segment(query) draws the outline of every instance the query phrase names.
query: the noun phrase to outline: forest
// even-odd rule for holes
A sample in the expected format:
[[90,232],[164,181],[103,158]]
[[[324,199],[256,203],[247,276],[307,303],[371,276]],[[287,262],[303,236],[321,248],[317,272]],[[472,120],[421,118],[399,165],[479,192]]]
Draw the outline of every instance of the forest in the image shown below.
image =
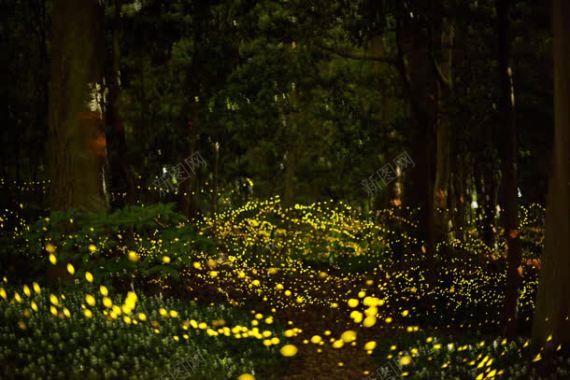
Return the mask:
[[570,0],[0,0],[0,263],[0,379],[189,379],[193,380],[570,379]]

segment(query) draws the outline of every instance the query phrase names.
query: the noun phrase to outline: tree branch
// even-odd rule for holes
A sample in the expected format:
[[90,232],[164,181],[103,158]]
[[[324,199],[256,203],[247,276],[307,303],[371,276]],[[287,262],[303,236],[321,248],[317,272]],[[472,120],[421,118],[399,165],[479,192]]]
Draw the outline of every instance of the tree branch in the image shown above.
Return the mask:
[[442,85],[449,89],[452,86],[450,81],[449,78],[446,78],[441,69],[433,53],[430,48],[430,57],[433,67],[438,79]]
[[374,56],[361,53],[353,52],[342,49],[337,48],[328,46],[323,44],[317,43],[316,46],[323,50],[345,58],[357,60],[369,61],[380,62],[392,65],[397,65],[397,58],[378,56]]

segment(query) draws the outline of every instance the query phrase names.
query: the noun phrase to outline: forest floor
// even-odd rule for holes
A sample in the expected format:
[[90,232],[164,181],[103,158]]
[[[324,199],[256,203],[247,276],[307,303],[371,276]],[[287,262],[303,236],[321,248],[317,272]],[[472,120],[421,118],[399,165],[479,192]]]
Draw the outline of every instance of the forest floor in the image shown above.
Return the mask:
[[417,240],[412,211],[396,208],[365,216],[345,205],[325,203],[284,208],[278,199],[269,199],[188,223],[168,205],[126,208],[107,215],[56,213],[41,219],[24,218],[20,210],[5,211],[1,217],[0,252],[2,283],[0,290],[0,361],[2,378],[81,378],[270,379],[359,379],[402,378],[425,379],[542,378],[545,368],[556,368],[557,374],[570,373],[563,356],[540,356],[525,337],[533,314],[541,236],[539,208],[529,209],[521,227],[524,250],[523,282],[519,307],[521,337],[511,341],[500,337],[500,315],[504,290],[503,242],[490,249],[470,229],[454,236],[436,256],[436,283],[427,283],[425,269],[427,265],[422,242]]

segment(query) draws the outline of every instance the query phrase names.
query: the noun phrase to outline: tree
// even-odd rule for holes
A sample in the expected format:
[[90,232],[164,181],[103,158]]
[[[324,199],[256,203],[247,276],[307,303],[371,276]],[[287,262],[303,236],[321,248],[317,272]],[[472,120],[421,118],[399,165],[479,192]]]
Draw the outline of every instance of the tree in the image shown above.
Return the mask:
[[109,142],[109,161],[111,189],[120,197],[124,195],[125,199],[119,199],[114,202],[120,205],[125,203],[132,204],[134,201],[134,195],[135,187],[127,156],[127,146],[124,121],[122,120],[121,111],[119,103],[120,97],[120,76],[121,72],[120,65],[121,45],[120,47],[121,19],[121,8],[122,0],[113,0],[113,16],[112,18],[109,69],[106,76],[108,87],[108,92],[106,110],[107,138]]
[[512,337],[516,335],[517,323],[517,313],[518,293],[521,281],[521,276],[519,272],[521,260],[521,247],[518,228],[518,218],[517,199],[518,195],[517,180],[517,133],[514,115],[515,100],[512,75],[512,70],[509,63],[510,56],[509,23],[510,0],[496,0],[497,22],[497,36],[498,40],[497,49],[497,65],[500,82],[498,105],[498,114],[501,130],[499,141],[499,153],[501,157],[501,200],[503,213],[502,217],[505,237],[507,244],[507,277],[506,290],[503,313],[505,335]]
[[438,114],[436,128],[436,150],[434,190],[433,188],[434,220],[435,238],[440,241],[446,241],[448,232],[448,221],[450,216],[447,212],[449,205],[450,172],[451,168],[450,154],[451,146],[451,128],[448,108],[450,105],[450,101],[453,89],[453,77],[452,72],[454,36],[455,32],[454,20],[443,18],[440,21],[440,31],[435,36],[442,36],[433,44],[441,50],[441,59],[437,59],[433,50],[431,53],[431,58],[438,77]]
[[570,22],[570,2],[563,0],[553,0],[554,59],[555,109],[554,158],[549,187],[545,242],[543,252],[540,282],[536,303],[536,310],[533,329],[533,337],[538,344],[546,344],[548,337],[552,334],[551,347],[555,347],[559,344],[570,344],[570,224],[569,220],[570,210],[569,194],[570,172],[570,148],[569,144],[570,114],[567,109],[570,102]]
[[104,131],[100,104],[102,84],[102,74],[100,63],[102,40],[102,9],[97,0],[54,0],[53,9],[49,102],[49,139],[48,146],[51,184],[50,193],[51,207],[56,210],[75,208],[87,211],[104,211],[109,207],[105,183],[104,167],[106,159],[106,139]]
[[399,61],[398,68],[411,105],[411,111],[414,128],[411,136],[412,156],[417,164],[411,172],[411,180],[404,193],[414,206],[420,206],[419,225],[420,238],[426,243],[422,250],[425,250],[428,275],[428,282],[433,286],[436,280],[435,253],[434,198],[434,160],[435,130],[437,123],[437,89],[438,83],[430,56],[431,37],[427,27],[427,20],[409,16],[405,12],[398,21],[396,35]]

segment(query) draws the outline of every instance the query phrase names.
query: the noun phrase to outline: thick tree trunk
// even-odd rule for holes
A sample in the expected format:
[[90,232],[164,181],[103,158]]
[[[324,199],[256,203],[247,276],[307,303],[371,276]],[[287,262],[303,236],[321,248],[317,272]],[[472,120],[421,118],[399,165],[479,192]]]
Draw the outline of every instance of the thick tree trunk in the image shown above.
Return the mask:
[[502,174],[501,185],[502,222],[507,243],[507,281],[503,312],[504,334],[513,338],[517,333],[518,319],[518,302],[521,279],[520,269],[521,261],[521,247],[518,228],[517,175],[517,135],[514,114],[514,93],[511,69],[509,63],[510,44],[508,35],[509,23],[510,0],[496,0],[498,48],[497,55],[500,84],[500,94],[498,104],[499,118],[502,132],[500,139],[499,153],[501,157],[501,169]]
[[410,170],[410,182],[404,192],[408,204],[419,207],[419,237],[424,243],[422,250],[426,256],[426,262],[428,269],[428,280],[433,286],[435,282],[435,231],[433,213],[434,205],[433,154],[435,129],[437,114],[437,80],[431,63],[429,48],[429,35],[416,23],[410,20],[409,24],[398,24],[397,29],[398,60],[397,67],[409,97],[414,125],[411,141],[412,151],[410,155],[416,164],[414,168]]
[[548,344],[552,347],[562,344],[566,345],[570,344],[570,242],[570,202],[569,198],[570,172],[570,146],[569,142],[570,122],[570,2],[566,0],[553,0],[554,56],[555,118],[554,166],[550,181],[547,214],[545,243],[543,252],[540,282],[537,299],[533,330],[533,337],[538,344],[545,345],[548,336],[552,334],[552,339]]
[[108,209],[108,199],[105,184],[104,168],[106,157],[106,139],[103,126],[100,106],[102,83],[102,72],[100,68],[102,39],[102,10],[97,0],[55,0],[53,6],[51,57],[51,79],[49,95],[49,142],[48,146],[51,182],[50,195],[52,209],[59,210],[76,208],[88,211],[103,211]]
[[[371,208],[377,210],[387,208],[393,206],[399,206],[401,203],[402,177],[402,171],[399,167],[394,167],[396,178],[388,183],[384,189],[374,194]],[[371,38],[368,45],[370,56],[383,57],[390,55],[387,51],[385,41],[383,35],[378,35]],[[393,68],[389,66],[384,62],[380,62],[376,61],[371,63],[372,72],[376,78],[383,78],[389,75],[393,72]],[[380,114],[379,133],[382,129],[389,110],[387,101],[389,97],[382,89],[380,92],[380,105],[379,110]],[[401,152],[387,153],[386,162],[388,162]],[[396,145],[398,143],[394,141],[389,143]]]

